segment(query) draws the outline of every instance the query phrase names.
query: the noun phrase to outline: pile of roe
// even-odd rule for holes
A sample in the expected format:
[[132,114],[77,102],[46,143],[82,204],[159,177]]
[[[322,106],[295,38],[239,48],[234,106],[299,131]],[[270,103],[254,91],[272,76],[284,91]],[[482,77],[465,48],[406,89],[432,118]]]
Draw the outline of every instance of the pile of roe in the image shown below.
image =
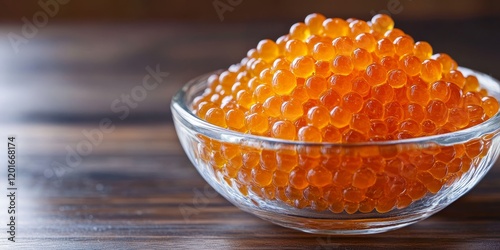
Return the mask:
[[[453,132],[482,123],[497,113],[499,108],[498,101],[481,88],[477,78],[472,75],[464,75],[457,67],[457,63],[448,54],[440,53],[434,54],[431,45],[424,41],[415,42],[411,36],[396,28],[392,19],[386,15],[376,15],[368,22],[356,19],[325,18],[322,14],[309,14],[304,21],[291,26],[289,34],[280,37],[275,41],[267,39],[260,41],[257,47],[248,51],[247,56],[224,72],[209,77],[207,90],[193,101],[192,108],[197,116],[217,126],[239,132],[287,140],[314,142],[351,143],[405,139]],[[395,207],[402,208],[423,197],[427,192],[436,193],[446,184],[457,180],[487,150],[482,141],[433,149],[411,155],[380,150],[376,155],[354,157],[344,154],[326,154],[310,150],[306,152],[244,149],[232,144],[223,144],[208,140],[199,155],[223,175],[228,183],[236,185],[243,194],[250,192],[266,199],[282,201],[299,208],[309,207],[319,210],[329,209],[334,212],[387,212]]]

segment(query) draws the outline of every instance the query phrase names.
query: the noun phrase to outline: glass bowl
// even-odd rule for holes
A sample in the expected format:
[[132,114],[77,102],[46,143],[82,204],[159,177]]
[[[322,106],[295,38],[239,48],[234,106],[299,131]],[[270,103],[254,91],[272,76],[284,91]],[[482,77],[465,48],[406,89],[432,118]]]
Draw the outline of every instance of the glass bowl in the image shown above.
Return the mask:
[[[211,73],[194,79],[188,83],[174,96],[171,105],[175,127],[181,143],[189,158],[202,176],[215,190],[240,209],[276,224],[310,233],[333,234],[365,234],[378,233],[399,228],[422,220],[441,210],[470,190],[484,176],[494,163],[500,151],[500,114],[498,113],[485,122],[463,130],[439,135],[400,140],[346,144],[338,143],[311,143],[282,140],[240,133],[212,125],[197,117],[190,108],[192,101],[204,91]],[[498,81],[487,75],[465,68],[459,68],[465,75],[474,74],[494,98],[500,99],[500,86]],[[306,181],[316,178],[331,178],[333,183],[313,185]]]

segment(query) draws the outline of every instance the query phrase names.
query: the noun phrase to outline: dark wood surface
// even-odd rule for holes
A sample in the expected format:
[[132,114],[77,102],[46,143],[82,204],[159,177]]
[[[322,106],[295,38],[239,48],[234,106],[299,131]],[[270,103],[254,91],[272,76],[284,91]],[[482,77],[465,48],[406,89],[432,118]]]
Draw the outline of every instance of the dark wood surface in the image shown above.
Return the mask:
[[[41,130],[45,133],[36,135],[24,133],[19,135],[20,167],[20,188],[19,237],[18,242],[9,245],[32,247],[39,246],[61,248],[71,247],[96,249],[125,248],[192,248],[205,249],[264,248],[272,249],[283,248],[334,249],[378,248],[383,249],[388,247],[407,248],[434,247],[456,249],[494,249],[500,247],[500,167],[498,163],[473,190],[442,211],[426,220],[399,230],[376,235],[339,237],[308,234],[274,225],[239,210],[213,191],[198,174],[180,148],[173,127],[168,124],[150,126],[121,126],[90,156],[85,157],[82,164],[66,172],[59,178],[45,174],[48,165],[54,161],[64,163],[65,155],[55,151],[59,144],[73,145],[76,140],[66,137],[67,134],[76,134],[89,127],[75,126],[53,126],[41,125],[24,128],[31,131]],[[46,143],[47,136],[51,137],[52,143]]]
[[[217,2],[222,10],[228,4],[227,10],[224,15],[226,20],[241,21],[269,20],[300,19],[304,17],[305,13],[318,12],[319,9],[323,14],[341,16],[345,18],[352,16],[360,18],[370,18],[373,12],[392,10],[398,14],[403,13],[399,18],[418,20],[433,18],[448,18],[461,19],[465,17],[494,16],[500,14],[500,5],[498,1],[492,0],[442,0],[438,1],[432,0],[420,0],[416,2],[409,0],[388,1],[384,0],[376,0],[322,1],[285,0],[259,1],[231,1],[221,0]],[[67,21],[87,21],[104,20],[108,21],[177,20],[219,22],[219,17],[214,8],[214,1],[198,0],[191,0],[188,6],[184,0],[131,0],[123,1],[118,5],[112,0],[87,1],[71,1],[67,4],[62,4],[59,13],[53,17],[54,20]],[[34,13],[40,10],[39,1],[23,1],[1,0],[0,5],[0,21],[6,21],[15,22],[30,13]]]
[[[500,249],[500,161],[495,165],[484,179],[470,192],[442,211],[428,219],[396,231],[369,236],[327,236],[308,234],[276,226],[239,210],[213,191],[199,175],[182,151],[170,118],[169,101],[175,90],[190,78],[237,62],[259,39],[276,36],[287,30],[285,23],[257,24],[206,25],[200,24],[93,25],[49,25],[16,54],[5,39],[1,40],[0,104],[3,115],[0,119],[0,144],[4,144],[7,135],[12,134],[18,137],[18,194],[19,201],[17,243],[7,242],[5,233],[0,233],[0,249],[174,249],[181,248],[204,249],[277,248],[326,249],[446,248],[453,249]],[[499,57],[499,50],[489,50],[488,46],[499,43],[498,35],[492,35],[500,21],[488,22],[483,21],[469,22],[468,40],[453,39],[450,34],[459,29],[453,23],[439,22],[434,31],[424,32],[420,24],[402,23],[419,38],[431,41],[439,51],[453,50],[460,64],[500,77],[496,61]],[[143,79],[145,66],[157,64],[170,73],[165,83],[152,93],[122,121],[110,109],[110,104],[123,93],[127,93]],[[54,173],[55,162],[65,163],[66,147],[74,147],[85,138],[81,131],[96,129],[101,118],[109,118],[115,127],[113,133],[105,134],[102,142],[76,166]],[[3,194],[0,199],[0,225],[6,225],[6,198]],[[10,31],[19,31],[17,26],[0,27],[1,38]],[[6,174],[3,170],[0,188],[5,191]],[[5,147],[1,146],[0,158],[6,158]],[[471,47],[471,43],[480,41],[482,46]],[[484,33],[489,39],[473,38]],[[439,34],[443,27],[451,33]]]

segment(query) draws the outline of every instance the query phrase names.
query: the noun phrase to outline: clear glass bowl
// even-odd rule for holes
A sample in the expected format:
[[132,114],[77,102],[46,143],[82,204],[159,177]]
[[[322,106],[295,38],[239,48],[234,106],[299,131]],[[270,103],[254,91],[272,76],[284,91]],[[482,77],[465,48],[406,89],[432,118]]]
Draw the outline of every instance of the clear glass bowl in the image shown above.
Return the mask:
[[[446,134],[402,140],[348,144],[330,143],[310,143],[282,140],[240,133],[215,126],[204,121],[194,115],[190,107],[194,98],[202,93],[206,87],[209,73],[190,81],[174,96],[171,106],[177,134],[186,153],[203,178],[219,193],[236,206],[245,211],[276,224],[310,233],[333,234],[364,234],[377,233],[400,228],[424,219],[441,210],[470,190],[484,176],[494,163],[500,151],[500,113],[485,122],[467,129]],[[334,184],[321,187],[290,183],[291,178],[304,175],[319,168],[323,170],[322,175],[333,179]],[[474,74],[490,94],[500,100],[500,86],[498,81],[487,75],[465,68],[459,68],[465,75]],[[369,175],[372,181],[358,181]]]

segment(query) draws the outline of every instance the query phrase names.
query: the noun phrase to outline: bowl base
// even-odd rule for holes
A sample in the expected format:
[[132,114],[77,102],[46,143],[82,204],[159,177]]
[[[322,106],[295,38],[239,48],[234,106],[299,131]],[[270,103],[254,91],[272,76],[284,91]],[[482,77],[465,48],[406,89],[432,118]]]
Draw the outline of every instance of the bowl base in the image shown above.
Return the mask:
[[388,218],[344,220],[340,220],[317,218],[308,218],[291,215],[278,214],[258,209],[254,209],[247,207],[238,206],[243,210],[253,214],[264,220],[268,221],[274,224],[308,233],[316,234],[335,235],[360,235],[381,233],[401,228],[425,219],[432,214],[418,214],[392,217]]

